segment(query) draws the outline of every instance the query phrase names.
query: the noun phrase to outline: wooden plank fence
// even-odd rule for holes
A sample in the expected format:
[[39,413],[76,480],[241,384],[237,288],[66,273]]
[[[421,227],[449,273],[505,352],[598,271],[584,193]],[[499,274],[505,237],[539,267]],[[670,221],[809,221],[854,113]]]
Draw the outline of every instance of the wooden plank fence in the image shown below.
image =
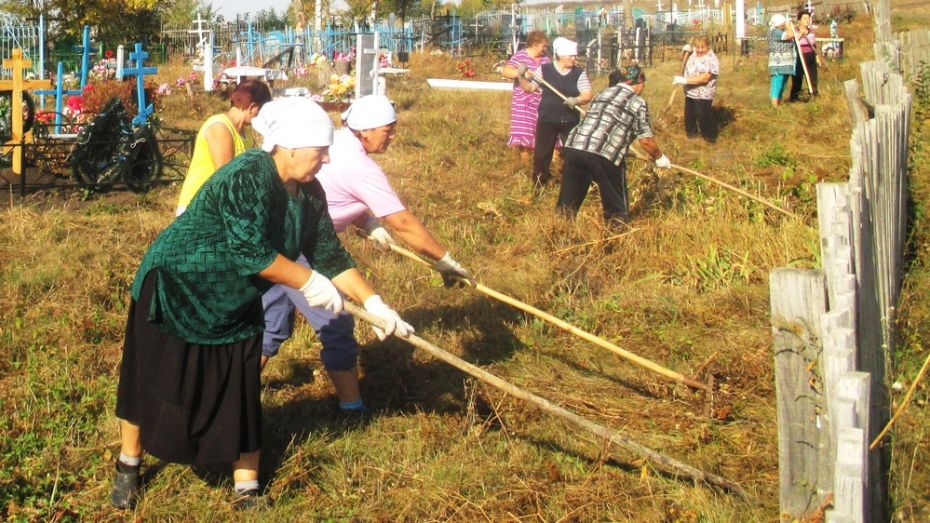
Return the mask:
[[890,37],[886,0],[875,5],[876,37],[887,36],[875,46],[876,61],[861,64],[861,85],[853,79],[845,84],[853,128],[850,144],[852,163],[847,183],[820,183],[817,188],[819,232],[822,256],[822,272],[779,268],[770,275],[770,285],[778,420],[779,426],[780,507],[782,519],[804,518],[832,504],[825,517],[828,522],[886,521],[889,517],[888,481],[889,455],[887,446],[868,451],[869,444],[889,421],[889,399],[885,380],[894,350],[895,312],[902,280],[902,258],[906,238],[907,164],[912,102],[896,56],[887,51],[900,45]]
[[906,78],[912,81],[916,78],[921,64],[930,64],[930,29],[926,28],[922,28],[900,33],[897,36],[901,51],[901,69]]

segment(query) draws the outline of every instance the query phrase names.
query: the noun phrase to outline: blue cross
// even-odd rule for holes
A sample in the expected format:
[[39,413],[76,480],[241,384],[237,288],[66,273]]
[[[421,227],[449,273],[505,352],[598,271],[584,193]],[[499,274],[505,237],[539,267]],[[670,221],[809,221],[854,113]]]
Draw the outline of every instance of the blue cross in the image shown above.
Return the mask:
[[55,133],[61,133],[62,113],[63,109],[64,95],[81,95],[82,89],[74,90],[64,90],[64,68],[62,62],[58,62],[57,67],[56,85],[54,90],[35,90],[34,93],[41,95],[54,95],[56,100],[55,105]]
[[144,67],[144,61],[148,57],[148,53],[142,50],[142,43],[135,43],[135,51],[129,54],[130,62],[135,61],[136,66],[131,68],[124,68],[124,76],[135,75],[137,78],[137,104],[139,108],[139,112],[131,122],[135,125],[144,125],[148,115],[152,114],[153,110],[153,104],[145,105],[144,76],[157,73],[157,67]]
[[89,57],[91,52],[98,53],[98,49],[90,47],[90,28],[86,24],[83,29],[82,44],[81,48],[82,54],[80,84],[80,89],[83,90],[87,84],[89,65]]

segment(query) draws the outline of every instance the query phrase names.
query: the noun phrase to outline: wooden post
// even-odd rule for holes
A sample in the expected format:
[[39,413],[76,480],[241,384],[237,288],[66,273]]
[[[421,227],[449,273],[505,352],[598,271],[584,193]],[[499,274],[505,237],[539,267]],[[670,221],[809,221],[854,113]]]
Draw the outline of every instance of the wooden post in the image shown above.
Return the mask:
[[824,487],[819,453],[822,420],[818,419],[818,411],[824,408],[822,394],[812,384],[818,381],[815,372],[822,337],[820,317],[826,312],[827,300],[824,274],[819,271],[779,268],[770,273],[770,290],[771,316],[774,344],[777,415],[779,443],[780,513],[799,518],[814,511],[820,504]]
[[837,280],[852,272],[852,260],[849,248],[851,232],[850,228],[850,215],[847,203],[849,191],[848,183],[818,183],[816,187],[817,195],[818,219],[822,262],[827,281],[830,310],[835,308]]
[[849,372],[839,378],[836,397],[831,400],[830,410],[833,414],[838,429],[836,469],[834,483],[834,507],[831,513],[834,521],[849,521],[858,523],[870,521],[870,513],[868,441],[866,437],[868,433],[869,414],[870,378],[869,374],[860,372]]
[[869,116],[868,109],[861,97],[859,91],[859,83],[855,80],[851,79],[844,82],[844,89],[846,94],[847,102],[853,127],[868,120]]
[[4,152],[13,146],[12,171],[15,175],[22,175],[23,145],[29,140],[23,129],[23,91],[30,89],[51,89],[51,80],[24,80],[24,71],[32,66],[31,60],[24,58],[22,49],[16,48],[12,50],[11,59],[3,59],[1,66],[12,70],[12,80],[0,81],[0,91],[12,91],[11,103],[12,121],[11,137],[4,147]]

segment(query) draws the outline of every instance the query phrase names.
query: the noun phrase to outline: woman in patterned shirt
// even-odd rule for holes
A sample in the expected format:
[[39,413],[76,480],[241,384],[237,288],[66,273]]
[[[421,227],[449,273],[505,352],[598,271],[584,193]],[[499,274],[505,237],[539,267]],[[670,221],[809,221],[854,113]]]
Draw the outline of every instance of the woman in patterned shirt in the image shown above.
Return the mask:
[[[276,282],[299,290],[311,305],[338,312],[344,307],[339,291],[364,304],[366,309],[386,322],[388,331],[404,336],[413,329],[381,301],[357,269],[335,234],[323,190],[315,175],[327,158],[334,130],[328,114],[308,99],[290,98],[266,103],[252,124],[264,137],[262,148],[244,152],[214,173],[193,198],[186,211],[160,233],[146,253],[133,283],[117,393],[116,415],[120,418],[121,448],[111,500],[117,508],[130,508],[137,502],[142,449],[165,461],[191,464],[232,462],[237,509],[262,503],[257,477],[261,442],[260,363],[264,325],[261,296]],[[294,262],[303,253],[311,267]]]
[[776,14],[771,17],[770,30],[768,35],[769,57],[768,63],[770,76],[770,97],[773,108],[780,105],[782,95],[787,79],[794,75],[797,54],[793,27],[784,15]]
[[693,138],[697,136],[699,130],[702,137],[709,143],[714,143],[717,138],[717,126],[713,113],[712,104],[716,89],[716,80],[719,74],[719,61],[709,45],[709,39],[704,35],[694,38],[692,45],[692,52],[686,63],[683,75],[675,77],[673,83],[684,86],[685,95],[684,118],[685,129],[688,137]]

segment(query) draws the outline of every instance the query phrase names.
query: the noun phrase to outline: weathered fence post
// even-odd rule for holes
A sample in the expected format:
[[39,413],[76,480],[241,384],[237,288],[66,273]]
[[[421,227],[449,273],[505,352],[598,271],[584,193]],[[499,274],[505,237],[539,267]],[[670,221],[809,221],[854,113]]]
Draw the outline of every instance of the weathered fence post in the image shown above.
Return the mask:
[[834,414],[838,437],[836,469],[834,483],[834,508],[829,513],[828,521],[849,521],[859,523],[870,521],[869,486],[869,469],[868,448],[869,418],[870,374],[861,372],[849,372],[839,378],[835,398],[831,399],[830,411]]
[[820,504],[821,492],[828,487],[823,482],[819,451],[822,421],[817,414],[825,408],[818,388],[820,380],[815,373],[821,340],[820,317],[826,312],[827,300],[824,274],[819,271],[779,268],[770,273],[770,295],[775,365],[776,394],[779,443],[780,512],[797,518],[816,509]]

